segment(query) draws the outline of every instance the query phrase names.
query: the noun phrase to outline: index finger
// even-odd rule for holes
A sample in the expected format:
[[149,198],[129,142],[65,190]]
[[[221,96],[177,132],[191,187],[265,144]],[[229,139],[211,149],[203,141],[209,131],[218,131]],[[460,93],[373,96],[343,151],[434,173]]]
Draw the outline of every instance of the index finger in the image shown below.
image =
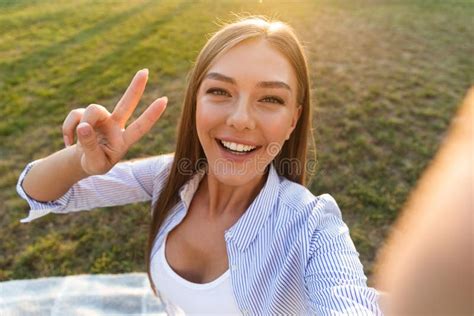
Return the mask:
[[126,91],[120,100],[117,104],[111,116],[113,120],[117,121],[122,128],[124,127],[126,122],[130,117],[135,109],[144,91],[148,77],[148,69],[143,69],[138,71],[132,80]]

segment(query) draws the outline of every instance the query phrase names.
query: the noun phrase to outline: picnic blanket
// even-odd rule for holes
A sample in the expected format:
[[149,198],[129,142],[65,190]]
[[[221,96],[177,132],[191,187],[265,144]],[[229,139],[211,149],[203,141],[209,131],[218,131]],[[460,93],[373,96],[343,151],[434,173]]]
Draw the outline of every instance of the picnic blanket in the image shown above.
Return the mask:
[[25,280],[17,280],[0,282],[0,316],[27,316],[31,315],[40,316],[46,315],[50,316],[74,316],[85,315],[89,316],[100,315],[166,315],[161,301],[153,295],[147,277],[146,273],[131,273],[127,274],[107,275],[78,275],[62,277],[54,277]]

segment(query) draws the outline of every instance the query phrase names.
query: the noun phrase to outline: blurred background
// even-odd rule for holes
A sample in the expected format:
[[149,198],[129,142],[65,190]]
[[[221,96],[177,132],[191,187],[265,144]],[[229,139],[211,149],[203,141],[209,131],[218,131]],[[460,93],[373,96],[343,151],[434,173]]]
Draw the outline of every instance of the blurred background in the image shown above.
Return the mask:
[[187,73],[203,44],[220,23],[233,20],[236,14],[261,14],[283,20],[294,27],[305,45],[310,65],[314,106],[314,131],[317,147],[317,172],[313,174],[309,187],[314,194],[330,193],[336,198],[370,279],[377,254],[408,194],[442,142],[449,123],[467,90],[474,82],[474,1],[169,1],[104,1],[84,0],[70,1],[0,0],[0,215],[0,281],[88,273],[120,273],[145,270],[144,253],[150,217],[150,204],[138,204],[64,215],[49,215],[28,224],[18,222],[27,215],[28,205],[17,196],[15,187],[18,176],[28,162],[46,156],[63,147],[61,124],[70,110],[93,103],[103,104],[111,111],[136,71],[145,67],[150,69],[149,83],[136,114],[158,96],[167,95],[170,100],[164,116],[148,135],[127,154],[127,159],[167,153],[174,150],[176,128],[180,112]]

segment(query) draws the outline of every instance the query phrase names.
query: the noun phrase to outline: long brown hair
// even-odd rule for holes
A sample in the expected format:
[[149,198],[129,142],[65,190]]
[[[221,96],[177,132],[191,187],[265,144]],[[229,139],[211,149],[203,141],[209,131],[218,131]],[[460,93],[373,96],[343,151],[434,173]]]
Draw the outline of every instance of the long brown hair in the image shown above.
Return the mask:
[[[172,207],[178,203],[178,191],[197,171],[199,163],[206,160],[203,150],[198,138],[196,127],[196,100],[197,92],[204,77],[214,61],[231,48],[246,40],[261,38],[265,40],[287,58],[295,71],[297,78],[297,102],[302,108],[301,114],[294,130],[274,160],[274,165],[278,174],[303,185],[307,182],[305,173],[308,139],[314,148],[313,136],[311,130],[312,117],[311,113],[309,80],[307,62],[301,45],[294,32],[287,24],[280,22],[273,22],[261,17],[250,17],[224,26],[210,38],[201,51],[189,75],[178,133],[174,158],[167,181],[154,207],[148,239],[146,258],[147,272],[152,289],[156,293],[156,289],[151,276],[150,266],[152,247],[157,234],[164,220]],[[287,162],[298,161],[299,168],[289,168]]]

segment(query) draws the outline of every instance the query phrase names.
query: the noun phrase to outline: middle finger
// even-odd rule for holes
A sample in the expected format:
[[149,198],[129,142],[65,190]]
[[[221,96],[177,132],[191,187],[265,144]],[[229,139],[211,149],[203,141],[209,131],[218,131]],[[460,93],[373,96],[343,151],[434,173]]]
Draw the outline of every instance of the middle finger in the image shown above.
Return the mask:
[[121,127],[123,128],[135,109],[144,91],[148,77],[148,69],[142,69],[136,73],[125,93],[117,104],[112,114],[112,119],[118,122]]

